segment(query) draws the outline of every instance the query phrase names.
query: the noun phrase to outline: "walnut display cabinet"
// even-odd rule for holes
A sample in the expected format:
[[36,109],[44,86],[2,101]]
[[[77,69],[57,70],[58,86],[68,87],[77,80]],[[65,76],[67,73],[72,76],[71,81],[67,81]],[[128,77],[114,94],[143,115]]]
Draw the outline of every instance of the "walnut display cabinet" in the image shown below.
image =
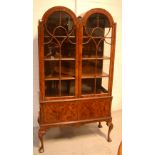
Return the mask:
[[95,122],[99,123],[98,128],[102,127],[100,122],[106,121],[108,128],[107,140],[111,142],[110,133],[113,127],[111,114],[112,94],[113,71],[114,67],[115,44],[116,32],[116,26],[110,13],[103,9],[93,9],[87,12],[83,16],[77,17],[70,9],[60,6],[54,7],[46,11],[39,23],[38,29],[39,59],[40,100],[40,108],[38,121],[40,126],[38,134],[41,144],[38,152],[44,152],[43,137],[47,130],[52,127],[56,127],[66,125],[72,125],[79,126],[86,123]]

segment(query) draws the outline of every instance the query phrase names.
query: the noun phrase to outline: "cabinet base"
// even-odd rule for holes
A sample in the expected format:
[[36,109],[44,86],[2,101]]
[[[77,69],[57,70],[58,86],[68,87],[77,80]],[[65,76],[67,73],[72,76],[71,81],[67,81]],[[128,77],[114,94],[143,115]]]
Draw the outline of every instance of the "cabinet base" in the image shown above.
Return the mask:
[[110,142],[112,141],[110,137],[111,130],[113,129],[112,119],[110,116],[109,118],[103,119],[104,118],[97,120],[98,119],[94,120],[88,120],[76,122],[69,122],[71,123],[67,122],[60,123],[50,124],[41,124],[38,132],[38,136],[40,141],[39,153],[43,153],[44,151],[44,147],[43,136],[46,134],[47,130],[53,127],[60,126],[64,126],[66,125],[71,126],[69,125],[75,126],[79,126],[83,124],[94,122],[99,122],[99,123],[98,127],[100,128],[102,127],[101,122],[105,121],[107,125],[109,128],[108,130],[107,141]]

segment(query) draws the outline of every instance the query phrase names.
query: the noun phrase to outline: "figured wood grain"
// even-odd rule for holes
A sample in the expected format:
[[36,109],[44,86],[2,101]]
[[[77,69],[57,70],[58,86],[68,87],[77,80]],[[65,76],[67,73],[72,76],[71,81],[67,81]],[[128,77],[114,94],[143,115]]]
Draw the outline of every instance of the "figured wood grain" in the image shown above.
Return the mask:
[[111,99],[92,99],[88,100],[84,100],[79,102],[80,106],[79,111],[79,120],[87,119],[98,118],[106,117],[111,116],[111,112],[110,114],[111,108],[110,110],[111,106]]
[[41,105],[42,110],[43,114],[41,120],[43,120],[42,123],[50,124],[52,123],[70,121],[75,121],[91,119],[109,117],[111,117],[111,112],[110,114],[111,108],[111,98],[106,98],[108,99],[94,99],[74,101],[62,102],[55,102],[50,103],[50,102],[42,104]]
[[42,117],[43,122],[42,123],[48,124],[52,123],[68,121],[73,121],[78,119],[77,114],[77,105],[76,101],[74,102],[75,101],[71,101],[66,103],[62,102],[50,103],[45,103],[40,106],[43,108],[43,113]]

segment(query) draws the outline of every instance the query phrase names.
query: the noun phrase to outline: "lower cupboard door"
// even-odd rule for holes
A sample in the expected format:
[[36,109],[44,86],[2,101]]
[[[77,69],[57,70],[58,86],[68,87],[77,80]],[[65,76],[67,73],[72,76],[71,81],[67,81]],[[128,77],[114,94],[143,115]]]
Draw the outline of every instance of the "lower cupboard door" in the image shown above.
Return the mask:
[[47,103],[42,103],[42,105],[41,106],[43,115],[41,116],[43,121],[42,123],[49,124],[63,122],[72,121],[76,121],[78,120],[77,111],[77,105],[76,101],[71,101],[67,102],[63,102]]
[[108,99],[96,99],[84,100],[80,101],[79,106],[79,111],[78,109],[79,116],[79,120],[93,119],[107,117],[111,116],[111,99],[107,98]]

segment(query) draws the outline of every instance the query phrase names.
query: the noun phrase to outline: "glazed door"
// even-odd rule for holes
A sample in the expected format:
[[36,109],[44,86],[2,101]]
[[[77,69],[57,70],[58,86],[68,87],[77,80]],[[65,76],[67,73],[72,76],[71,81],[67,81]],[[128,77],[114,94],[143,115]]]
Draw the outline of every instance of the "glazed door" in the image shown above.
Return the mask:
[[112,54],[111,55],[112,45],[112,27],[110,23],[108,18],[102,13],[93,13],[91,14],[87,13],[83,20],[84,26],[83,24],[82,37],[81,67],[80,92],[80,96],[87,96],[106,95],[109,93],[110,85],[112,83],[108,82],[113,79],[111,78],[110,80],[110,69],[111,61],[113,61]]
[[77,61],[76,52],[76,26],[75,19],[73,14],[67,10],[64,10],[60,8],[61,9],[54,10],[49,13],[48,11],[44,16],[43,27],[44,31],[43,36],[39,36],[43,38],[43,48],[44,46],[43,53],[43,63],[40,69],[44,70],[43,71],[43,83],[41,83],[41,87],[43,94],[44,99],[47,100],[52,98],[63,97],[75,97],[77,93],[76,91],[77,83],[77,74],[75,70]]

